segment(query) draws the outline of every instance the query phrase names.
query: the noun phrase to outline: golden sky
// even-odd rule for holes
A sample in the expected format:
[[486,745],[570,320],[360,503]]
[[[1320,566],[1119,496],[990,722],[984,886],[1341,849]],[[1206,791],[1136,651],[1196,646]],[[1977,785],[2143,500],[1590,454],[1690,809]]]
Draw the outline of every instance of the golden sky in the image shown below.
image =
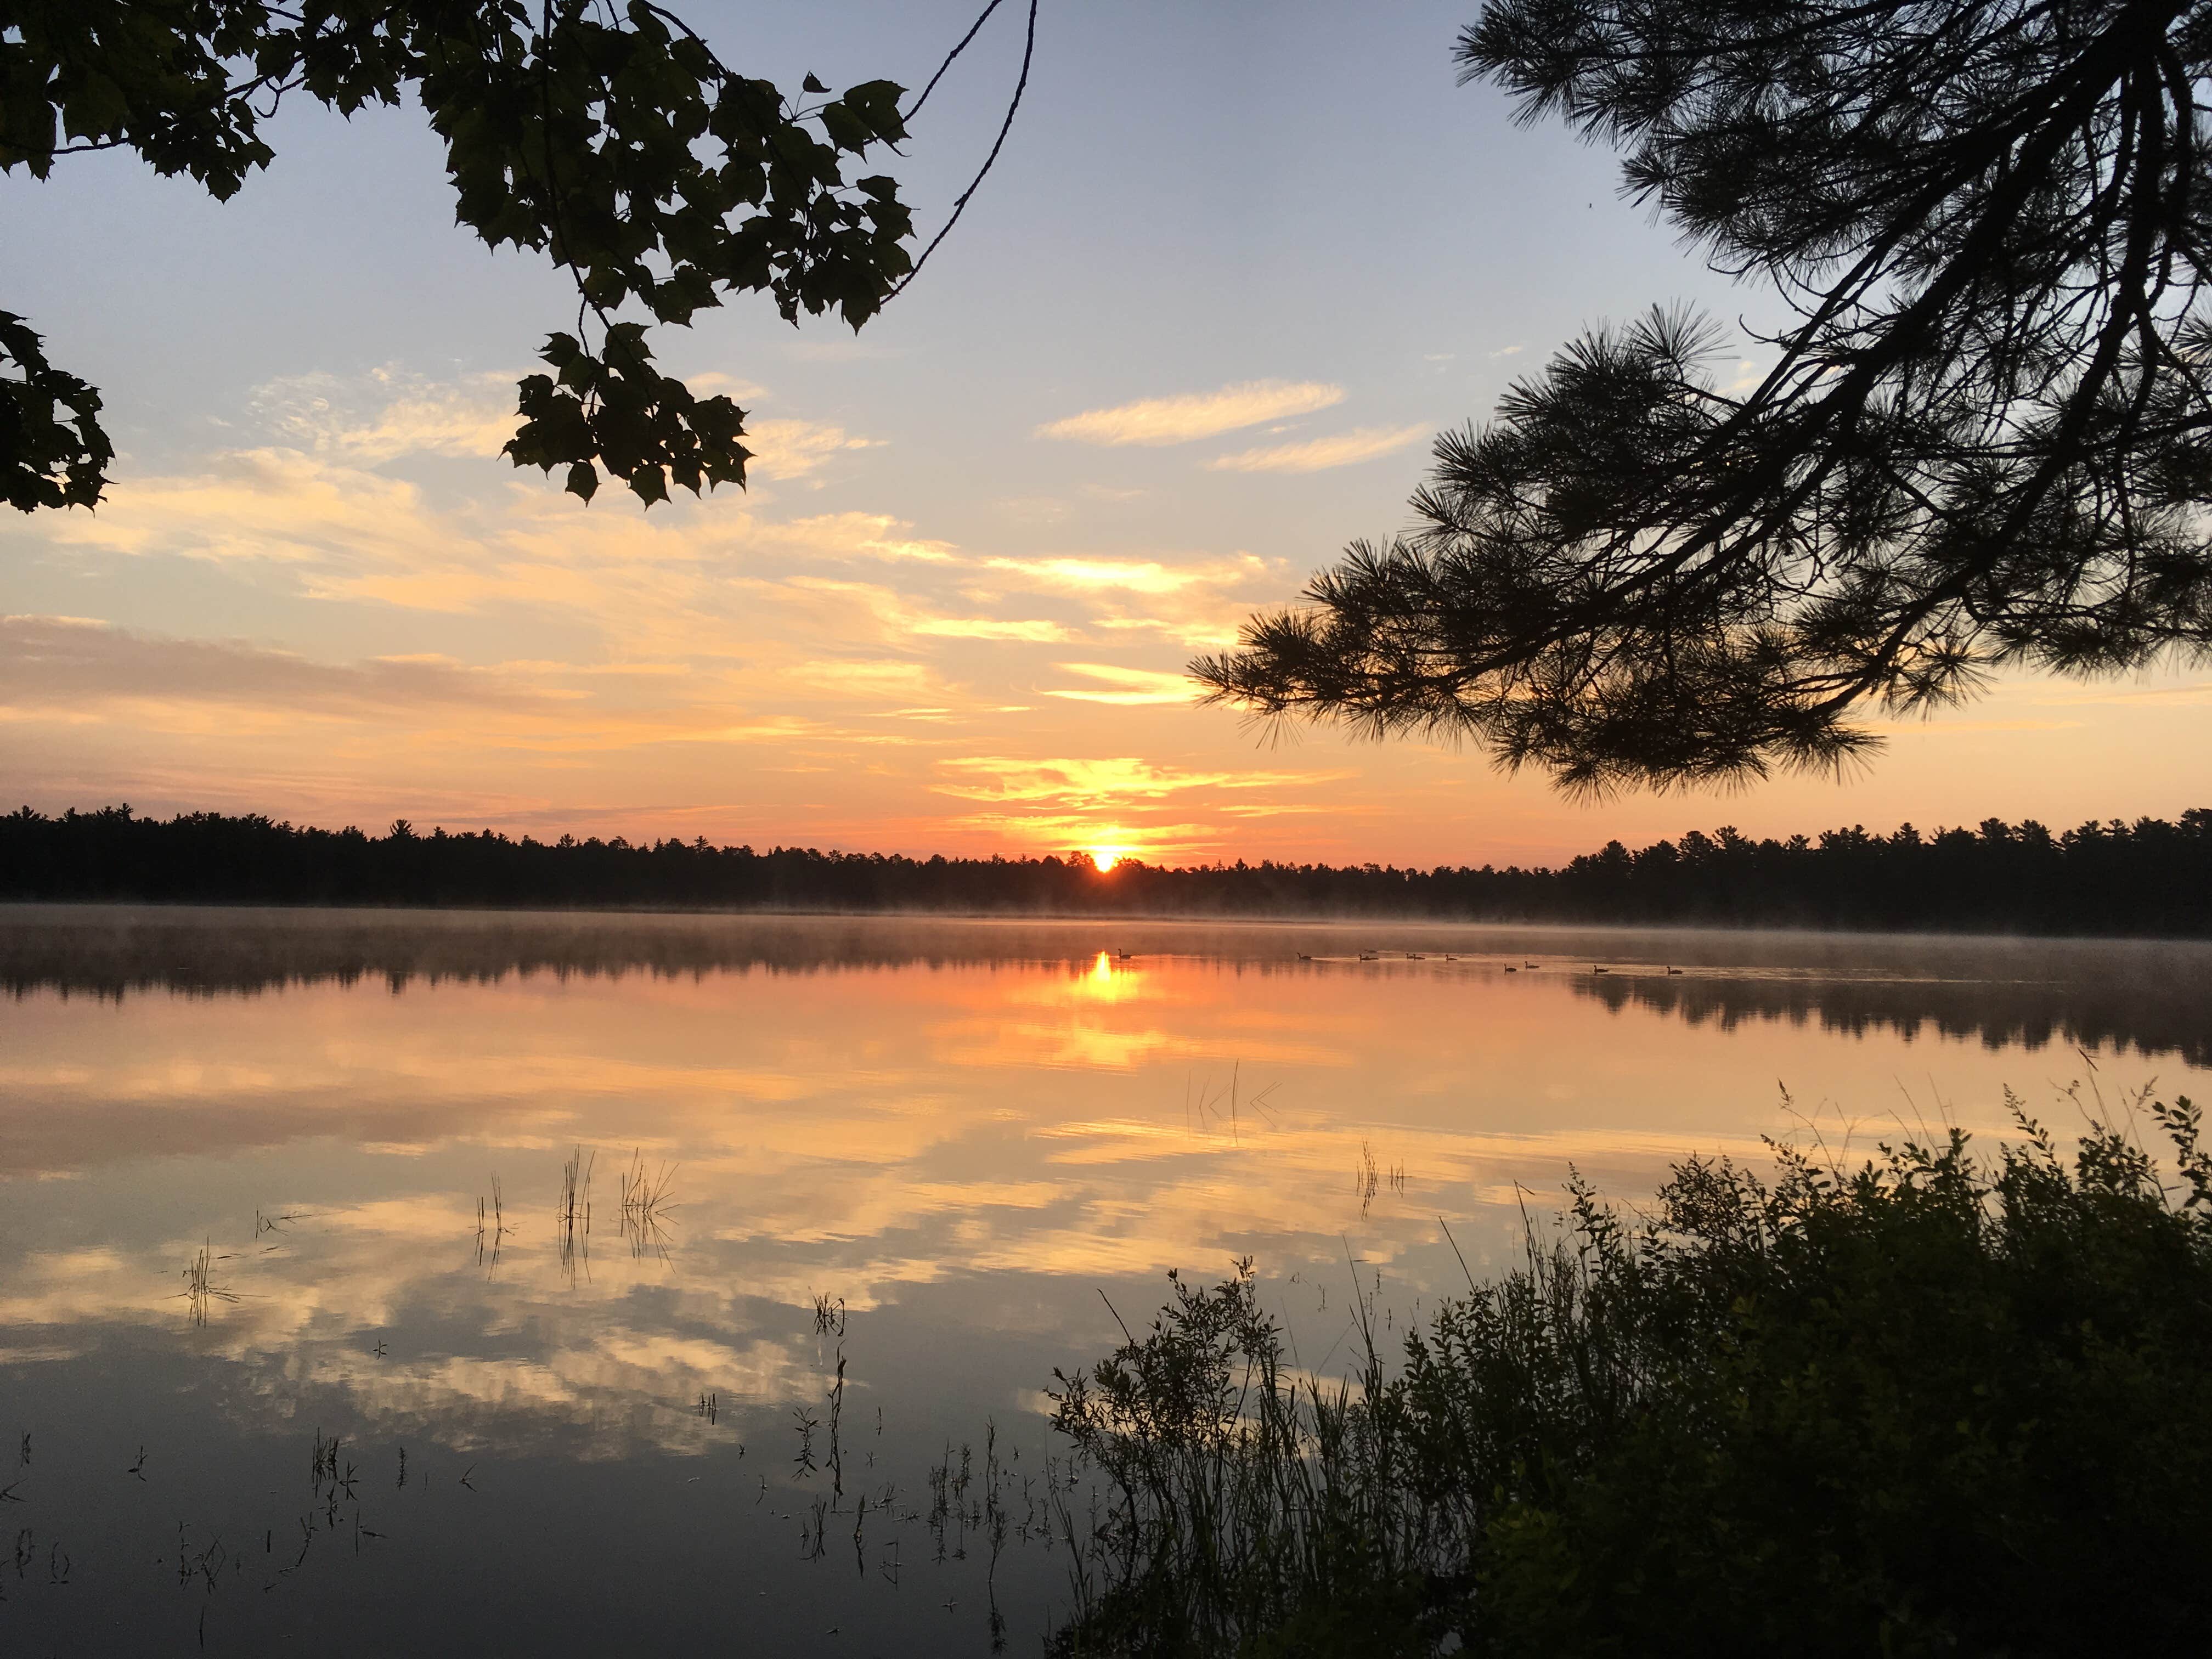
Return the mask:
[[[0,183],[7,289],[63,362],[102,385],[122,454],[106,506],[0,526],[0,784],[27,805],[252,811],[325,824],[428,823],[948,854],[1120,848],[1157,859],[1523,863],[1727,823],[1751,832],[2174,813],[2211,799],[2212,672],[2185,665],[2118,685],[2008,680],[1975,707],[1901,726],[1863,777],[1787,780],[1738,793],[1574,803],[1445,748],[1252,728],[1231,712],[1194,707],[1182,668],[1360,537],[1395,529],[1439,428],[1485,416],[1506,384],[1584,325],[1684,295],[1734,316],[1762,302],[1713,278],[1613,194],[1612,162],[1556,131],[1514,129],[1494,95],[1453,86],[1445,50],[1457,11],[1422,1],[1350,39],[1321,5],[1197,16],[1165,6],[1058,19],[1007,157],[920,283],[863,333],[785,327],[747,305],[655,337],[665,366],[752,410],[752,489],[644,511],[607,491],[588,509],[500,460],[517,376],[574,306],[534,264],[486,254],[451,229],[437,152],[414,112],[279,119],[277,167],[223,209],[119,157],[83,157],[50,184]],[[770,20],[757,70],[902,74],[940,50],[950,8],[868,5]],[[993,124],[1010,42],[981,43],[902,174],[927,228]]]

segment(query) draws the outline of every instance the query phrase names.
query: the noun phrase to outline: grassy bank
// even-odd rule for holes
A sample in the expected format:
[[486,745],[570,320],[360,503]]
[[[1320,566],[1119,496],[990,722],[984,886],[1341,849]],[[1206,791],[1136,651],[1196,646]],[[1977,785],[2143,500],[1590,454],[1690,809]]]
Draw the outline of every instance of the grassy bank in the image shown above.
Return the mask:
[[[2092,1127],[2069,1154],[2016,1108],[2021,1139],[1985,1161],[1957,1133],[1942,1146],[1900,1146],[1853,1170],[1780,1150],[1771,1177],[1696,1159],[1676,1165],[1650,1218],[1632,1223],[1577,1183],[1565,1231],[1508,1275],[1446,1304],[1387,1355],[1370,1322],[1358,1374],[1331,1384],[1294,1374],[1248,1270],[1206,1289],[1181,1284],[1151,1326],[1084,1376],[1061,1379],[1056,1423],[1100,1469],[1108,1498],[1076,1531],[1078,1615],[1055,1640],[1061,1655],[2041,1655],[2197,1647],[2212,1603],[2212,1175],[2192,1105],[2143,1099]],[[2171,1148],[2154,1158],[2138,1130]]]

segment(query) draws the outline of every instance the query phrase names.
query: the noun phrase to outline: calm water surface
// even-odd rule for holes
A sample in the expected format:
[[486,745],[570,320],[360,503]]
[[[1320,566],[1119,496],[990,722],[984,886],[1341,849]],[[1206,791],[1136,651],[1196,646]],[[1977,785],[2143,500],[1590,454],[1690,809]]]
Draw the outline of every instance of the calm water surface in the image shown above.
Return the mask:
[[2212,1094],[2212,948],[2193,945],[1505,929],[19,908],[0,916],[0,1641],[5,1653],[685,1651],[890,1655],[1033,1652],[1068,1600],[1066,1529],[1084,1516],[1046,1422],[1053,1372],[1093,1358],[1159,1300],[1167,1268],[1209,1276],[1249,1255],[1305,1365],[1340,1365],[1355,1273],[1398,1322],[1462,1279],[1443,1225],[1480,1269],[1513,1249],[1523,1206],[1546,1216],[1571,1164],[1632,1203],[1685,1151],[1762,1158],[1762,1134],[1857,1149],[1954,1124],[1994,1137],[2008,1086],[2063,1132],[2081,1119],[2067,1088]]

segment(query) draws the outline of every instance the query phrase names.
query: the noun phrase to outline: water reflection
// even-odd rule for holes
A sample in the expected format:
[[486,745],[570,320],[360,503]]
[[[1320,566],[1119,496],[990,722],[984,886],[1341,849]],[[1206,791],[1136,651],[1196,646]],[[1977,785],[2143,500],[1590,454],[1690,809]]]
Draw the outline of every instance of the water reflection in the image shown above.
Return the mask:
[[[2212,1020],[2198,992],[2212,969],[2212,945],[2184,942],[2096,941],[1648,929],[1145,923],[454,912],[260,910],[0,905],[0,986],[18,999],[40,992],[115,1000],[149,993],[210,996],[328,982],[347,988],[378,981],[397,995],[413,987],[501,983],[512,978],[692,978],[720,974],[823,975],[862,969],[1064,967],[1084,971],[1084,990],[1107,1005],[1158,993],[1118,968],[1171,957],[1200,959],[1267,978],[1357,969],[1389,974],[1550,974],[1616,1007],[1631,1001],[1697,1019],[1802,1018],[1841,1031],[1931,1030],[1998,1045],[2065,1042],[2212,1064]],[[1115,1062],[1075,1049],[1070,1063]]]
[[[0,1433],[44,1436],[16,1520],[34,1534],[0,1614],[65,1647],[96,1604],[150,1650],[197,1637],[249,1650],[306,1634],[333,1650],[726,1642],[734,1622],[770,1650],[984,1651],[998,1622],[1026,1642],[1046,1625],[1060,1582],[1048,1516],[1064,1478],[1038,1410],[1053,1368],[1104,1351],[1115,1332],[1101,1290],[1127,1310],[1151,1305],[1161,1272],[1256,1256],[1304,1364],[1326,1374],[1348,1321],[1346,1253],[1407,1308],[1459,1278],[1442,1224],[1480,1262],[1513,1248],[1523,1193],[1554,1193],[1569,1160],[1632,1199],[1685,1149],[1747,1152],[1810,1117],[1834,1140],[2000,1123],[2003,1085],[2040,1101],[2076,1078],[2203,1089],[2202,947],[1869,940],[1747,935],[567,917],[24,910],[0,928]],[[160,1561],[162,1601],[123,1565]],[[314,1508],[287,1494],[315,1461]]]

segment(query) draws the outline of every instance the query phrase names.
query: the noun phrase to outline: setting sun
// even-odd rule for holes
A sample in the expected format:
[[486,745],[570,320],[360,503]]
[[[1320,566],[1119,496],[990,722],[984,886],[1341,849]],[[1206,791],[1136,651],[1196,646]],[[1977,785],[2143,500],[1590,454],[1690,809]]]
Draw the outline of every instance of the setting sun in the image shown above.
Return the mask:
[[1095,848],[1087,850],[1097,872],[1103,874],[1110,872],[1125,854],[1121,849],[1111,848]]

